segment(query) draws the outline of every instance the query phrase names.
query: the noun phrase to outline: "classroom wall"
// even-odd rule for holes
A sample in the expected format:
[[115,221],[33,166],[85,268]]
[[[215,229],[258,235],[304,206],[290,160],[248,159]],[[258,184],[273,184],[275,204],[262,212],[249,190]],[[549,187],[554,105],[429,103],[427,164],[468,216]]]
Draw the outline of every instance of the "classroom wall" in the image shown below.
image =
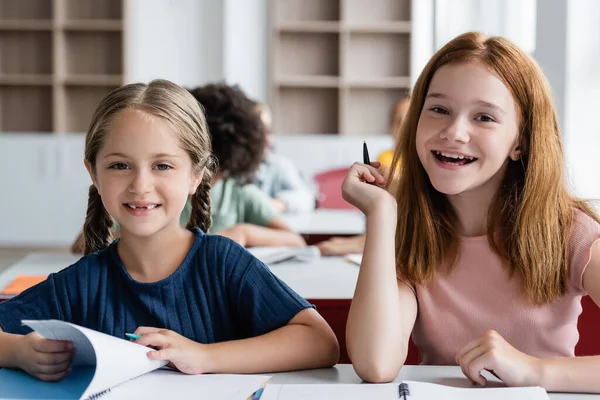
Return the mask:
[[157,78],[169,79],[180,85],[191,87],[224,78],[223,32],[224,4],[219,0],[129,0],[124,2],[125,6],[124,65],[126,83],[146,81]]
[[[252,96],[265,101],[268,97],[268,53],[267,0],[127,0],[125,43],[128,55],[125,60],[125,75],[128,82],[164,77],[186,86],[193,86],[220,79],[239,83]],[[79,135],[4,135],[0,136],[0,246],[68,246],[82,225],[85,214],[89,178],[83,166],[83,137]],[[600,91],[600,77],[595,66],[600,65],[600,3],[595,0],[546,0],[537,2],[536,57],[550,80],[564,132],[567,160],[575,192],[583,197],[600,198],[600,185],[596,176],[595,151],[600,149],[600,129],[593,119]],[[343,166],[361,158],[355,138],[326,138],[296,137],[281,141],[280,151],[292,157],[308,176],[327,167]],[[415,32],[413,39],[415,56],[410,65],[414,79],[433,50],[433,32],[427,27]],[[433,0],[414,1],[413,20],[433,22]],[[368,143],[373,154],[386,147],[385,139],[374,139]],[[318,161],[302,156],[309,153]]]
[[600,180],[597,176],[597,153],[600,149],[600,126],[592,119],[596,112],[600,95],[600,24],[600,2],[593,0],[545,0],[537,2],[538,26],[534,56],[541,66],[551,85],[562,131],[565,148],[566,163],[570,186],[574,193],[581,197],[600,199]]

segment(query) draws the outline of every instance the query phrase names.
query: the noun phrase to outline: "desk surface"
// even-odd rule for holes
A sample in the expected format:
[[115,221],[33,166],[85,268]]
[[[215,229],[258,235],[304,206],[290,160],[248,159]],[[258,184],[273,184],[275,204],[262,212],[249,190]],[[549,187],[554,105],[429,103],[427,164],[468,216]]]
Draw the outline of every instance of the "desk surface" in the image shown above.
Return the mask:
[[[347,383],[361,383],[360,378],[356,374],[350,364],[339,364],[333,368],[272,374],[273,376],[269,383],[276,384],[324,384]],[[399,382],[403,380],[423,381],[458,387],[472,387],[471,383],[462,373],[459,366],[404,366],[395,381]],[[549,393],[549,397],[554,400],[560,400],[599,399],[598,395],[556,393]],[[496,378],[491,375],[486,373],[486,377],[490,386],[502,386]]]
[[283,218],[291,229],[301,234],[336,235],[356,235],[365,233],[366,225],[366,220],[364,214],[357,210],[340,210],[319,209],[309,212],[293,214],[283,214]]
[[[309,262],[295,261],[288,261],[276,264],[269,267],[276,276],[285,282],[300,295],[308,299],[337,299],[348,300],[352,298],[358,277],[358,266],[347,261],[342,257],[323,257],[314,261]],[[32,253],[10,267],[0,275],[0,289],[4,288],[9,283],[19,274],[30,275],[49,275],[77,262],[81,256],[68,254]]]

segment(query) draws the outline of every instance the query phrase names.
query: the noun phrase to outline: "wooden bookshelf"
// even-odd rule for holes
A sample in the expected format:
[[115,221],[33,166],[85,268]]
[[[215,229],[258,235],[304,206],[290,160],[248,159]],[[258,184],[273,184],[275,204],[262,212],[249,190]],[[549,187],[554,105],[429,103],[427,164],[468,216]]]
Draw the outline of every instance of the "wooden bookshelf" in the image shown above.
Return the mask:
[[410,64],[412,24],[411,17],[411,0],[270,0],[271,42],[270,104],[273,110],[274,132],[278,134],[309,134],[382,135],[388,133],[389,110],[395,102],[406,95],[410,86]]
[[85,132],[92,114],[102,97],[123,83],[123,0],[0,0],[0,132],[54,132],[58,133]]

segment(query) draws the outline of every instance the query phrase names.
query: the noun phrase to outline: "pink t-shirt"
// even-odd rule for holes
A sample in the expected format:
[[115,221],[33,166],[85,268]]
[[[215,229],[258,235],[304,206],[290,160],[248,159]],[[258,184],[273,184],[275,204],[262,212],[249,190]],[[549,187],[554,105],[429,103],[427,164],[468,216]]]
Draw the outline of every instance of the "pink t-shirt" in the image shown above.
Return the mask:
[[493,329],[517,349],[527,354],[541,358],[574,356],[574,350],[579,338],[577,323],[581,310],[581,297],[586,294],[583,287],[583,273],[590,259],[591,246],[600,236],[600,225],[583,212],[576,211],[569,246],[570,271],[568,292],[553,303],[541,306],[535,306],[528,303],[521,294],[521,279],[516,273],[510,278],[508,269],[500,258],[491,248],[486,237],[461,238],[457,264],[450,274],[438,274],[432,283],[426,286],[416,285],[418,312],[412,336],[414,342],[420,351],[422,363],[432,365],[453,365],[458,351],[469,342],[479,337],[488,330]]

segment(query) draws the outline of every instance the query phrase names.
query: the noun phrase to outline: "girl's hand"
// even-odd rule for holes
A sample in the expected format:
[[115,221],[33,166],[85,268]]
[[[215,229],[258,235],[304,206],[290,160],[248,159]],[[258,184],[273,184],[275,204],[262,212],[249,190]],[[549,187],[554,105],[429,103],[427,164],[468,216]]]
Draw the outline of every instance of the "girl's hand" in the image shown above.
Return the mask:
[[170,367],[177,369],[186,374],[201,374],[209,372],[209,366],[208,353],[206,350],[206,345],[195,342],[171,330],[148,327],[140,327],[133,333],[142,336],[134,342],[136,343],[156,349],[157,351],[148,352],[148,358],[155,360],[168,360]]
[[463,372],[473,383],[485,386],[488,380],[479,373],[484,369],[489,371],[508,386],[538,386],[540,381],[540,360],[519,351],[512,346],[497,332],[490,330],[477,339],[469,343],[459,351],[456,357],[456,361],[460,366]]
[[[386,180],[376,169],[380,166],[380,162],[372,162],[370,166],[356,162],[352,166],[348,172],[342,184],[342,195],[345,200],[359,209],[367,216],[374,209],[376,205],[391,200],[395,210],[395,200],[393,196],[387,192],[385,188]],[[366,184],[371,182],[372,185]]]
[[35,332],[31,332],[23,337],[16,349],[17,361],[18,367],[26,372],[30,375],[43,381],[58,381],[64,378],[68,374],[74,354],[74,347],[70,341],[63,341],[47,339]]

